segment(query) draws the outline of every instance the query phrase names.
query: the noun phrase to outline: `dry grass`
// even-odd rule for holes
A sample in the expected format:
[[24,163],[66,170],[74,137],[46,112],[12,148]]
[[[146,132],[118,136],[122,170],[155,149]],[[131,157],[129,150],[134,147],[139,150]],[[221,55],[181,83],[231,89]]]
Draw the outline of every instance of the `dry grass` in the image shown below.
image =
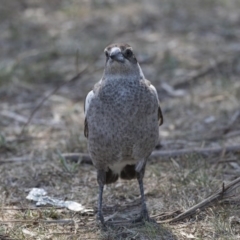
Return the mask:
[[[76,201],[96,211],[97,191],[96,174],[93,166],[69,161],[64,165],[58,153],[87,152],[87,142],[83,135],[83,98],[101,76],[104,63],[103,49],[109,42],[122,41],[132,44],[146,76],[157,87],[166,123],[160,129],[160,150],[183,149],[187,148],[229,146],[240,144],[240,83],[239,78],[240,70],[239,43],[240,5],[238,0],[219,1],[201,0],[142,1],[138,2],[94,1],[38,0],[7,1],[0,0],[0,42],[1,46],[0,83],[0,233],[0,239],[224,239],[240,239],[240,203],[238,199],[229,198],[216,203],[188,218],[175,223],[162,223],[169,215],[173,217],[191,207],[209,196],[222,186],[223,181],[227,183],[239,177],[240,169],[239,152],[200,155],[192,154],[171,158],[166,157],[150,159],[145,178],[145,189],[149,211],[152,217],[158,223],[147,223],[143,225],[132,225],[127,223],[139,210],[139,189],[136,181],[120,181],[105,188],[104,195],[104,216],[122,222],[102,231],[97,227],[94,214],[82,214],[54,207],[37,207],[25,198],[32,187],[44,188],[51,196]],[[34,116],[22,135],[20,135],[23,126],[34,109],[45,96],[76,74],[78,68],[82,68],[90,64],[88,72],[76,81],[64,85],[44,103]],[[182,82],[222,59],[225,64],[218,65],[204,75],[184,84]],[[179,86],[177,90],[182,90],[180,95],[163,87],[163,83],[173,86]],[[236,189],[232,194],[239,197],[240,190]],[[76,54],[79,49],[79,61],[76,67]]]

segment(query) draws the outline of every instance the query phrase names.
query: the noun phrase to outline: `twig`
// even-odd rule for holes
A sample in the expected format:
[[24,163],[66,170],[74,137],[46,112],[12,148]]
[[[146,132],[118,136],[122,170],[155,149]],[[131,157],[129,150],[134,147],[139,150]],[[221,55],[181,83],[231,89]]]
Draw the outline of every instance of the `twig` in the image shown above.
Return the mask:
[[159,214],[153,215],[151,215],[151,218],[157,218],[157,217],[161,219],[167,219],[172,218],[182,213],[182,211],[180,210],[175,210],[177,211],[168,212],[164,212]]
[[[196,142],[203,141],[213,141],[221,139],[227,139],[236,137],[240,135],[240,130],[232,131],[228,131],[227,128],[217,128],[213,130],[213,131],[206,134],[203,134],[196,132],[194,136],[189,138],[189,140]],[[225,133],[225,129],[227,130]]]
[[184,78],[183,79],[172,86],[174,89],[179,88],[185,87],[187,85],[194,81],[199,79],[199,78],[203,77],[212,72],[217,68],[220,68],[221,66],[230,62],[232,63],[233,62],[238,58],[240,57],[238,55],[230,59],[221,59],[200,70],[196,72],[195,71],[193,72],[188,76]]
[[237,121],[240,116],[240,110],[237,110],[232,116],[228,124],[224,130],[224,133],[227,134],[230,130],[232,127]]
[[236,137],[240,135],[240,130],[236,131],[232,131],[227,133],[224,137],[224,139],[232,138]]
[[59,224],[74,224],[74,220],[67,219],[51,220],[36,220],[32,219],[34,220],[12,220],[0,221],[0,224],[15,223],[43,223],[52,224],[50,223]]
[[[90,66],[92,66],[97,60],[99,58],[100,52],[94,56],[97,56],[86,66],[72,78],[69,80],[65,82],[64,82],[57,87],[41,100],[40,102],[35,108],[30,115],[27,122],[23,125],[20,135],[20,137],[23,135],[24,131],[27,126],[31,121],[36,112],[40,109],[44,102],[47,100],[54,94],[62,87],[67,84],[71,82],[73,82],[77,80],[85,73],[89,70]],[[79,53],[77,50],[76,62],[75,60],[76,69],[78,70],[79,58]],[[122,34],[122,32],[119,32],[119,33],[115,35],[115,37],[119,35],[121,36]],[[101,50],[102,52],[102,48],[100,48]]]
[[79,73],[69,80],[63,83],[57,87],[41,100],[41,101],[35,108],[31,113],[31,114],[28,119],[28,120],[23,126],[21,131],[20,136],[22,135],[26,127],[31,121],[36,112],[40,109],[44,102],[47,100],[54,94],[62,87],[70,82],[73,82],[77,80],[87,71],[89,67],[87,66],[85,66]]
[[224,205],[225,203],[225,205],[228,204],[229,206],[229,204],[233,205],[237,206],[235,205],[239,206],[240,204],[240,200],[239,196],[233,196],[229,197],[230,198],[220,200],[220,203]]
[[75,162],[78,162],[80,159],[80,163],[91,164],[92,164],[92,161],[89,155],[90,154],[80,153],[62,153],[61,155],[68,160]]
[[202,210],[209,206],[209,205],[214,203],[219,200],[222,199],[228,195],[232,191],[236,188],[239,187],[240,179],[240,177],[236,179],[225,185],[223,182],[222,187],[222,188],[216,192],[216,193],[205,199],[201,202],[195,205],[183,213],[175,217],[175,218],[162,221],[159,221],[159,223],[162,222],[166,222],[171,223],[179,221],[184,219],[195,214],[197,211]]
[[30,156],[23,156],[21,157],[16,157],[4,159],[0,159],[0,164],[3,163],[19,162],[26,161],[30,161],[31,160]]
[[[1,115],[8,118],[13,119],[18,122],[26,124],[28,123],[29,119],[28,119],[25,117],[17,113],[5,110],[3,110],[0,114]],[[56,128],[56,127],[60,128],[62,127],[58,124],[60,126],[57,126],[57,124],[51,121],[44,120],[40,119],[34,119],[34,121],[33,121],[35,124],[44,125],[52,126]]]
[[238,160],[235,158],[229,158],[227,159],[223,159],[218,161],[218,165],[220,163],[228,163],[235,162]]
[[47,138],[43,136],[41,137],[35,137],[27,136],[25,137],[20,138],[12,137],[7,137],[6,139],[6,143],[22,142],[31,141],[36,141],[44,139],[45,139]]
[[11,239],[8,235],[4,235],[0,234],[0,239],[3,240],[17,240],[12,238]]
[[76,73],[80,72],[79,65],[79,49],[77,49],[76,56],[76,60],[75,64],[76,68]]
[[14,112],[9,111],[5,110],[4,110],[0,112],[0,116],[1,114],[2,116],[10,118],[15,120],[16,121],[20,122],[21,123],[26,123],[27,121],[27,119],[23,116]]
[[33,210],[33,211],[35,210],[37,211],[42,210],[55,209],[53,210],[59,209],[63,209],[63,207],[59,207],[53,206],[55,207],[51,206],[52,207],[46,206],[38,206],[36,207],[4,207],[0,208],[1,211],[18,211]]

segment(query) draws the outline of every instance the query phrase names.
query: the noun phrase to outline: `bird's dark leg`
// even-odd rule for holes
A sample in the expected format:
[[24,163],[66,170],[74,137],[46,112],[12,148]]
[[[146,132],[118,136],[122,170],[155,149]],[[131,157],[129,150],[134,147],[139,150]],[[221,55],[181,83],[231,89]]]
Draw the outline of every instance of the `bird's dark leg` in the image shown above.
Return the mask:
[[137,172],[137,178],[139,185],[140,192],[141,196],[141,212],[140,217],[137,217],[139,218],[133,220],[133,223],[140,222],[143,220],[146,221],[150,221],[146,204],[145,199],[143,184],[143,179],[145,170],[145,166],[143,166],[141,170],[139,171],[141,172]]
[[145,168],[145,165],[139,173],[137,173],[137,178],[139,185],[141,197],[141,205],[142,203],[141,210],[141,214],[140,218],[146,221],[149,221],[149,217],[148,212],[146,205],[144,191],[143,184],[143,180]]
[[98,170],[97,173],[97,179],[99,186],[99,192],[98,203],[98,207],[97,220],[99,220],[103,226],[105,225],[104,220],[104,218],[102,212],[102,197],[103,193],[104,185],[106,181],[106,175],[105,171],[101,170]]

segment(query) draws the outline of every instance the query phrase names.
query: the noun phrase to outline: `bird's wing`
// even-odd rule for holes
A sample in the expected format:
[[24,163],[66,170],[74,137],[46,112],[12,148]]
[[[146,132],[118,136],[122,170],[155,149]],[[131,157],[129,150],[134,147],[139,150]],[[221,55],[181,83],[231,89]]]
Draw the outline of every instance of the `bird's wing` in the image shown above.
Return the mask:
[[159,103],[158,110],[158,115],[159,125],[160,127],[163,123],[163,118],[162,111]]
[[153,92],[154,92],[156,97],[158,101],[158,119],[159,125],[160,127],[163,123],[163,117],[162,112],[159,101],[157,92],[156,88],[152,85],[150,81],[146,80],[148,85]]
[[89,108],[91,102],[94,97],[94,91],[92,91],[94,90],[90,91],[87,95],[85,99],[84,106],[85,119],[84,124],[84,134],[87,139],[88,136],[88,127],[87,116],[87,112]]
[[84,106],[84,112],[86,117],[87,113],[87,112],[89,108],[89,106],[91,102],[94,97],[94,92],[92,89],[87,95],[85,99]]

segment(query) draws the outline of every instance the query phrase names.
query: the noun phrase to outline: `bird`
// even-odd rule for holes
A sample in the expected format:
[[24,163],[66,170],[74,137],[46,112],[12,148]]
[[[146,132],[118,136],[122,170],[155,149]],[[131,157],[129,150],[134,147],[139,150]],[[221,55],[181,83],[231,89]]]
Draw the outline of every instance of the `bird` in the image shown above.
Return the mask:
[[158,143],[159,139],[159,126],[163,124],[163,117],[156,89],[145,77],[130,45],[125,43],[115,43],[108,46],[104,49],[106,60],[102,78],[95,84],[93,88],[86,96],[84,106],[85,119],[84,124],[84,134],[87,139],[88,145],[88,150],[93,163],[97,171],[97,181],[99,186],[98,203],[97,219],[100,224],[105,225],[102,209],[103,195],[104,185],[116,182],[118,178],[130,180],[137,179],[139,186],[141,197],[141,212],[138,218],[133,220],[133,222],[142,221],[150,221],[145,199],[143,183],[145,168],[148,158]]

